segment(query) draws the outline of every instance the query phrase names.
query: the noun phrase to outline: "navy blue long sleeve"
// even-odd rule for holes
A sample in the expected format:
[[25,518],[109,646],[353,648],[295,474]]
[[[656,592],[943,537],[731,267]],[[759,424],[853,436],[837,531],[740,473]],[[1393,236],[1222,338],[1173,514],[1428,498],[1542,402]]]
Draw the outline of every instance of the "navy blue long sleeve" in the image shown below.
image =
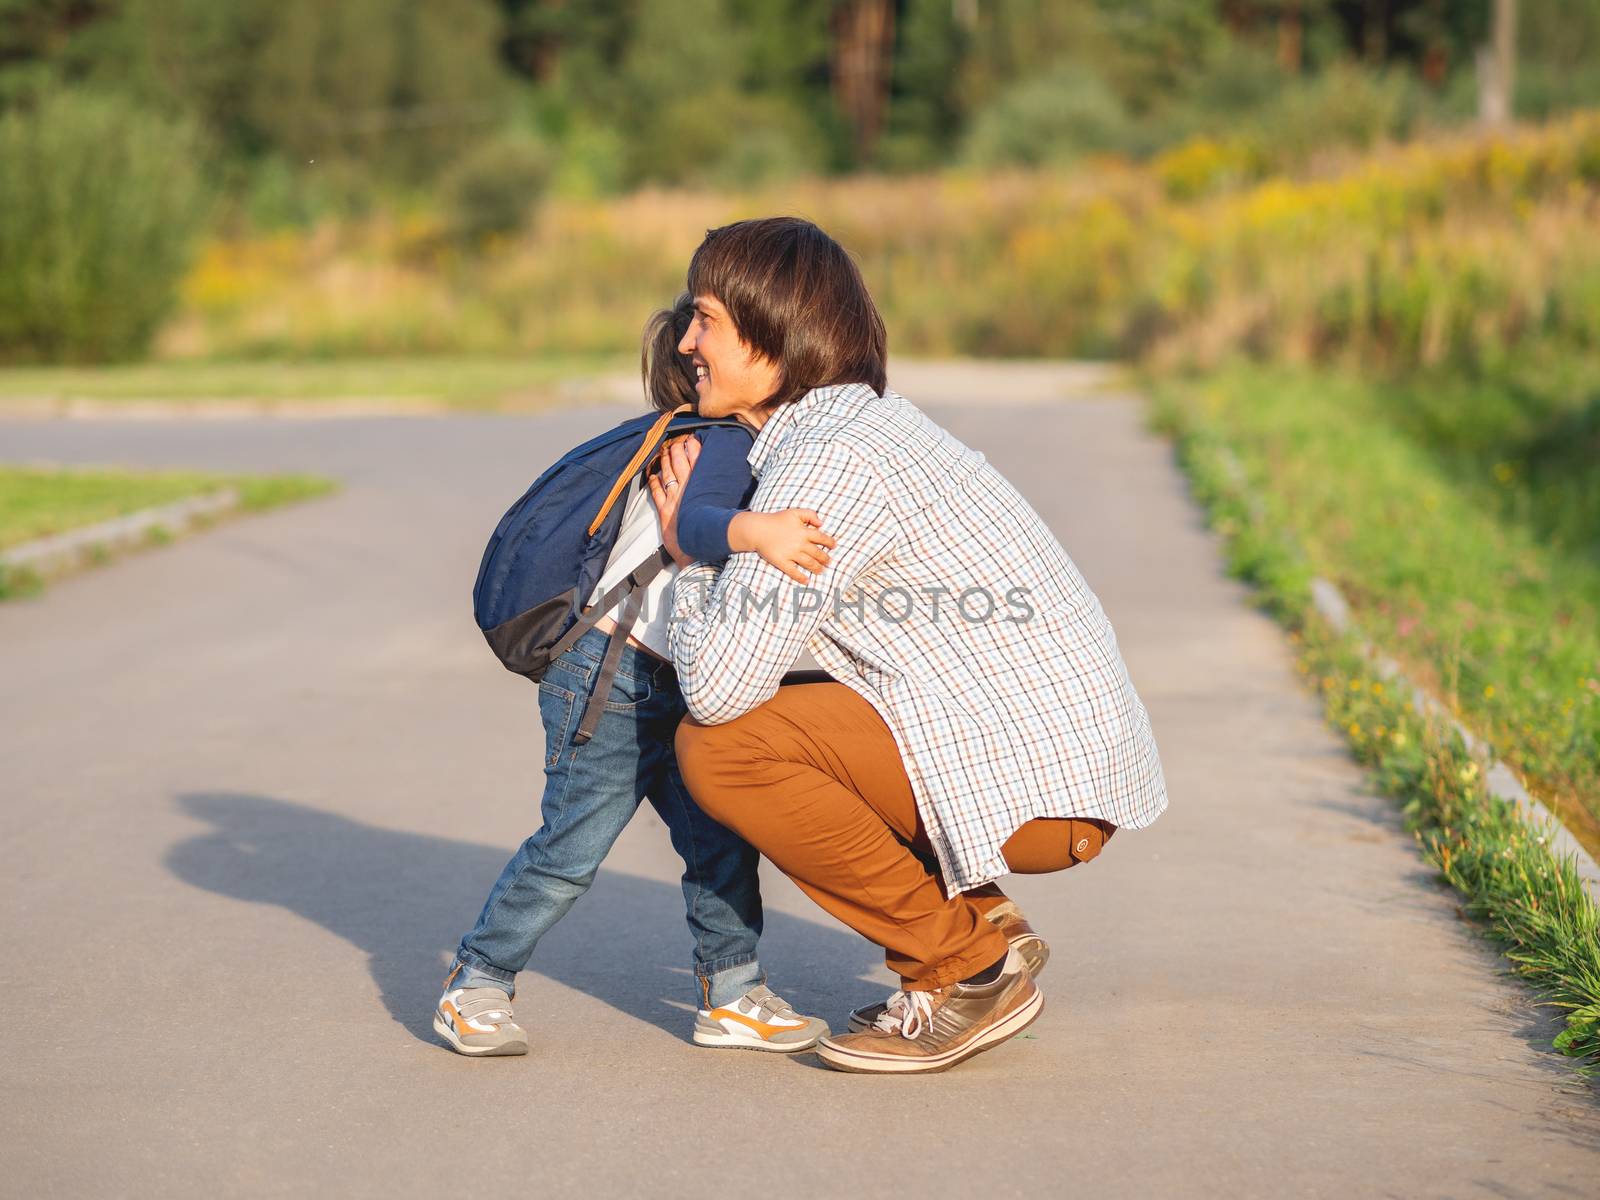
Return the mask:
[[677,530],[679,546],[698,561],[717,562],[729,557],[728,528],[734,514],[747,506],[756,486],[747,458],[755,436],[743,427],[712,426],[695,431],[701,443],[700,453],[685,488],[679,511]]

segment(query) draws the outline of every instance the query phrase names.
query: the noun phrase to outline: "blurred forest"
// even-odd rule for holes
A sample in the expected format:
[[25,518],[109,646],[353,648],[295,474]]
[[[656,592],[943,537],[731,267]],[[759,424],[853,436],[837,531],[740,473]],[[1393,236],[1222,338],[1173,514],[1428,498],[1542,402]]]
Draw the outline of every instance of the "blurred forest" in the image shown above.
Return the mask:
[[[370,0],[0,0],[0,356],[14,360],[115,359],[142,354],[180,300],[178,291],[207,235],[228,239],[381,220],[424,222],[429,233],[405,244],[436,249],[434,235],[476,255],[522,232],[545,199],[573,204],[662,187],[768,196],[788,180],[857,174],[1060,172],[1091,160],[1153,161],[1181,150],[1222,158],[1240,182],[1303,169],[1328,150],[1362,148],[1476,120],[1539,119],[1600,101],[1600,0],[1061,0]],[[1515,41],[1494,57],[1496,15],[1515,14]]]
[[[1270,151],[1403,132],[1419,121],[1474,115],[1480,50],[1488,44],[1494,0],[681,0],[340,0],[0,0],[0,110],[25,110],[61,87],[113,98],[124,112],[188,125],[201,138],[211,178],[257,222],[288,222],[437,186],[448,173],[495,161],[530,179],[541,164],[565,193],[608,193],[648,184],[747,185],[796,174],[1057,163],[1094,151],[1146,155],[1203,131],[1250,135]],[[1520,6],[1515,111],[1528,119],[1600,100],[1600,5],[1593,0],[1549,0]]]

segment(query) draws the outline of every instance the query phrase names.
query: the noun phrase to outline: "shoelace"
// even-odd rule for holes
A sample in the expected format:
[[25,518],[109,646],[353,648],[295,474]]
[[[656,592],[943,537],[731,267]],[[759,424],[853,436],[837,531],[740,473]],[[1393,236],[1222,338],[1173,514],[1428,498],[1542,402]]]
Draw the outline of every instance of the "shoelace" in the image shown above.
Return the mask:
[[930,993],[925,991],[897,991],[891,997],[885,1010],[875,1021],[874,1028],[887,1033],[899,1032],[905,1039],[914,1040],[932,1023],[932,1001]]

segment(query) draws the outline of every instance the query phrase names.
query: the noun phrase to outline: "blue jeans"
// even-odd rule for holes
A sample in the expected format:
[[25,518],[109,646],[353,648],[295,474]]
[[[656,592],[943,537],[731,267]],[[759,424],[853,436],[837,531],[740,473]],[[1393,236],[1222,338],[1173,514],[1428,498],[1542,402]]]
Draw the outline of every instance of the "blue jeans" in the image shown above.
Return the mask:
[[593,737],[581,746],[572,741],[597,677],[610,634],[592,629],[551,665],[538,690],[546,743],[542,827],[522,844],[495,882],[474,928],[461,941],[447,987],[496,986],[514,994],[515,974],[526,966],[539,940],[590,886],[601,863],[646,796],[668,828],[672,844],[685,863],[682,885],[694,947],[694,968],[703,1008],[728,1004],[763,979],[756,952],[764,920],[757,873],[758,851],[699,810],[680,777],[673,746],[675,731],[686,710],[672,665],[627,645]]

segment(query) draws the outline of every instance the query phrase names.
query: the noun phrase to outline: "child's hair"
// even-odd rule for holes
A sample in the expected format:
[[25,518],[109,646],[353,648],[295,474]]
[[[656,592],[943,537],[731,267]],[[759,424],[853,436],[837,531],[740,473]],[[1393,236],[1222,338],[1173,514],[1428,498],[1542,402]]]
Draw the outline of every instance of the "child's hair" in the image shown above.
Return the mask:
[[670,308],[659,310],[649,320],[644,329],[641,360],[641,372],[647,397],[657,411],[668,412],[683,404],[696,405],[695,376],[691,358],[679,353],[677,348],[695,315],[691,293],[683,292]]

